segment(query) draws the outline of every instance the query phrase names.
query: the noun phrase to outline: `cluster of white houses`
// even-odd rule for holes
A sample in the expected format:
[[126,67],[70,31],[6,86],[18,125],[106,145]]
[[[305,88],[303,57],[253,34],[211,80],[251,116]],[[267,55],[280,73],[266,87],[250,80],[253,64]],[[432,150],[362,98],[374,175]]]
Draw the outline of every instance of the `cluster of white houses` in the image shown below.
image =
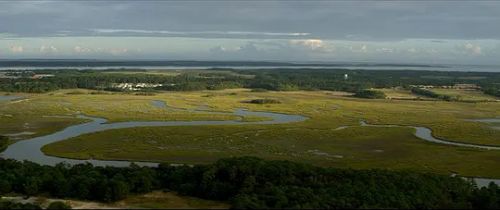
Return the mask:
[[131,90],[135,91],[140,90],[146,88],[153,88],[163,86],[163,84],[159,84],[143,83],[117,83],[112,85],[114,86],[112,87],[127,90]]
[[414,87],[418,88],[427,89],[441,88],[448,89],[453,89],[470,90],[477,90],[481,88],[475,84],[454,84],[456,85],[448,86],[442,86],[424,85],[410,85],[410,87]]

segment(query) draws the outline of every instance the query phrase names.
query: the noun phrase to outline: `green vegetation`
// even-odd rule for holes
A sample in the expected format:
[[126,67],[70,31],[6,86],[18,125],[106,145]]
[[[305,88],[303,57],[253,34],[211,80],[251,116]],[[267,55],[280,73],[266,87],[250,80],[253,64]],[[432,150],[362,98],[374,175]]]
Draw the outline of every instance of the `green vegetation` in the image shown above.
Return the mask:
[[229,209],[230,205],[225,202],[202,199],[190,196],[180,195],[177,193],[173,192],[153,191],[153,192],[140,195],[134,195],[130,196],[123,200],[113,203],[111,203],[109,207],[114,208],[135,208],[158,209]]
[[386,97],[385,93],[381,91],[377,90],[359,90],[361,91],[357,91],[354,95],[354,97],[362,98],[373,99],[385,99]]
[[10,210],[13,209],[42,209],[41,207],[35,204],[27,203],[26,204],[13,202],[9,201],[4,201],[0,200],[0,209]]
[[495,97],[500,98],[500,83],[498,82],[494,82],[496,83],[490,83],[483,86],[483,88],[482,88],[484,93]]
[[437,88],[429,89],[415,88],[411,88],[411,92],[415,94],[428,97],[433,98],[449,101],[454,101],[475,102],[479,102],[494,101],[499,99],[492,96],[487,95],[487,91],[479,92],[481,91],[473,90],[449,89]]
[[255,88],[250,90],[253,92],[267,92],[268,90],[261,88]]
[[[414,129],[406,127],[379,128],[358,126],[361,120],[374,124],[391,124],[429,127],[435,137],[460,142],[499,146],[500,130],[493,129],[494,124],[475,122],[469,119],[492,118],[500,115],[495,96],[500,77],[498,73],[400,71],[374,71],[331,69],[326,70],[304,69],[215,70],[189,71],[103,71],[43,70],[38,73],[55,74],[52,78],[32,79],[29,73],[21,73],[17,79],[6,78],[0,79],[0,90],[15,92],[24,99],[0,102],[0,149],[10,143],[55,132],[71,125],[86,122],[75,116],[82,114],[106,118],[110,122],[137,121],[241,120],[247,122],[269,120],[258,116],[237,117],[231,114],[236,108],[302,115],[309,118],[305,122],[270,125],[234,125],[170,127],[146,127],[112,130],[82,135],[41,148],[48,155],[81,159],[152,161],[167,163],[208,164],[203,166],[185,167],[173,167],[165,165],[152,169],[134,166],[125,169],[92,167],[88,165],[52,167],[2,160],[0,171],[0,193],[21,193],[27,195],[46,195],[55,197],[94,200],[111,203],[125,201],[144,208],[168,208],[158,199],[151,199],[149,204],[140,205],[141,195],[153,191],[172,190],[184,195],[224,201],[238,208],[459,208],[498,208],[498,188],[493,185],[488,188],[478,189],[461,179],[448,177],[452,172],[466,177],[500,178],[500,151],[465,148],[426,142],[413,136]],[[459,83],[477,84],[483,89],[471,91],[438,88]],[[117,88],[117,83],[142,83],[163,85],[135,90]],[[409,89],[410,85],[431,85],[437,87],[430,90],[417,88]],[[219,159],[254,155],[269,161],[253,158]],[[152,101],[164,101],[168,106],[155,106]],[[368,100],[386,98],[412,100]],[[473,101],[477,103],[458,103],[454,101]],[[333,91],[346,91],[356,93],[353,98],[350,93]],[[210,113],[211,110],[228,114]],[[287,160],[295,163],[269,160]],[[208,112],[192,112],[202,109]]]
[[48,194],[55,197],[86,199],[110,202],[125,199],[129,194],[150,192],[156,189],[174,190],[182,194],[216,200],[229,201],[233,208],[426,208],[497,208],[500,200],[498,186],[492,184],[487,188],[478,188],[461,178],[409,171],[365,170],[322,168],[285,161],[270,161],[249,157],[222,159],[211,165],[198,165],[193,167],[161,165],[157,168],[138,167],[133,165],[127,168],[101,167],[93,167],[89,164],[70,166],[60,164],[54,167],[39,165],[27,162],[22,163],[10,160],[0,160],[1,193],[15,192],[27,195]]
[[0,152],[4,151],[6,149],[9,144],[9,138],[5,136],[1,136],[0,134]]
[[448,101],[458,101],[459,99],[459,97],[455,96],[445,95],[436,93],[431,90],[419,88],[412,88],[411,91],[415,94],[425,96],[427,97],[440,99]]
[[[72,70],[41,70],[36,72],[40,74],[50,74],[55,76],[38,79],[31,78],[36,74],[31,71],[14,72],[4,71],[8,75],[15,74],[16,78],[0,78],[0,91],[17,92],[31,92],[38,93],[64,89],[83,88],[87,89],[117,91],[130,91],[126,89],[117,88],[114,84],[125,83],[134,83],[160,84],[163,86],[145,88],[133,91],[154,90],[184,91],[207,90],[217,90],[233,88],[246,88],[285,91],[310,90],[324,90],[356,92],[360,90],[371,88],[389,88],[398,86],[407,87],[411,85],[422,85],[445,86],[461,83],[475,84],[483,88],[485,93],[493,95],[498,94],[498,84],[500,80],[500,74],[496,73],[476,72],[454,72],[394,70],[350,70],[332,67],[331,69],[261,69],[249,70],[225,69],[187,70],[183,71],[169,70],[86,70],[82,71]],[[349,75],[349,79],[344,78],[345,73]]]
[[32,163],[0,159],[0,193],[19,193],[27,195],[47,194],[56,197],[96,200],[109,202],[125,199],[130,194],[145,193],[155,190],[175,190],[181,194],[210,199],[230,202],[233,208],[424,208],[498,208],[500,201],[500,189],[492,183],[488,188],[478,188],[461,178],[409,171],[362,170],[323,168],[285,161],[270,161],[249,157],[222,159],[211,165],[183,166],[160,165],[156,168],[139,167],[134,165],[126,168],[102,167],[93,167],[89,164],[70,166],[60,164],[54,167],[42,166]]
[[493,97],[495,96],[485,94],[486,92],[482,93],[484,92],[477,90],[468,90],[454,89],[450,89],[434,88],[436,89],[432,89],[432,91],[438,94],[443,95],[447,95],[459,101],[472,102],[477,102],[494,101],[500,99],[500,98]]
[[99,159],[149,161],[184,163],[194,164],[200,163],[210,164],[220,158],[251,155],[267,159],[284,159],[324,166],[365,169],[381,168],[394,169],[408,169],[447,174],[451,171],[467,176],[500,177],[500,171],[495,167],[500,159],[500,151],[488,151],[464,148],[428,143],[413,136],[411,128],[389,128],[355,127],[336,131],[332,129],[294,128],[290,126],[211,126],[122,129],[81,136],[46,146],[42,149],[45,154],[80,159]]
[[[473,103],[452,103],[440,101],[374,100],[346,97],[327,91],[258,92],[242,89],[234,90],[160,93],[153,96],[140,96],[122,93],[89,94],[93,91],[79,90],[87,93],[75,95],[60,91],[47,94],[30,94],[30,100],[16,103],[4,103],[0,105],[0,114],[11,114],[13,118],[0,118],[3,122],[1,129],[5,130],[4,134],[32,131],[37,133],[43,129],[54,129],[55,122],[61,121],[61,130],[72,119],[76,111],[94,116],[104,117],[112,121],[147,120],[194,120],[239,119],[233,115],[201,114],[188,111],[203,105],[214,111],[230,112],[237,108],[245,108],[250,110],[297,114],[309,117],[306,122],[278,125],[210,126],[137,128],[114,130],[85,135],[46,146],[43,150],[50,155],[77,158],[144,160],[151,161],[189,163],[209,163],[224,157],[251,155],[272,159],[286,159],[326,166],[362,168],[392,168],[422,170],[448,174],[452,171],[467,176],[500,177],[500,171],[496,165],[500,159],[499,151],[486,151],[428,143],[413,136],[411,128],[380,128],[358,127],[336,130],[339,126],[358,125],[361,118],[372,124],[392,124],[425,126],[431,128],[436,137],[469,143],[499,145],[498,138],[500,130],[495,130],[485,123],[466,121],[467,119],[490,118],[500,115],[497,102]],[[280,105],[240,103],[254,98],[272,98],[281,101]],[[159,108],[152,105],[151,100],[165,100],[168,105],[180,109]],[[48,127],[24,128],[24,124],[41,121]],[[244,121],[266,120],[258,117],[245,117]],[[68,117],[43,117],[43,115]],[[429,151],[436,156],[429,156]]]
[[71,209],[71,205],[70,207],[69,205],[65,203],[60,201],[58,201],[50,203],[46,209]]
[[281,102],[281,101],[274,99],[270,99],[266,98],[264,99],[253,99],[249,101],[248,102],[248,103],[257,104],[280,104]]

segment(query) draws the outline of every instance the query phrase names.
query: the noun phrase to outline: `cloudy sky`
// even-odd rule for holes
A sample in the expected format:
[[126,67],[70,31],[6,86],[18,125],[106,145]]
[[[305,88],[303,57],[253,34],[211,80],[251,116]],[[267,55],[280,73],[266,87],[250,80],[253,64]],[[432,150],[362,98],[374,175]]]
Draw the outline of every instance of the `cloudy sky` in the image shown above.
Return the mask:
[[44,1],[0,1],[0,59],[27,58],[91,58],[114,59],[259,60],[303,61],[367,61],[417,63],[500,64],[500,1],[308,1],[214,1],[208,0],[190,1]]

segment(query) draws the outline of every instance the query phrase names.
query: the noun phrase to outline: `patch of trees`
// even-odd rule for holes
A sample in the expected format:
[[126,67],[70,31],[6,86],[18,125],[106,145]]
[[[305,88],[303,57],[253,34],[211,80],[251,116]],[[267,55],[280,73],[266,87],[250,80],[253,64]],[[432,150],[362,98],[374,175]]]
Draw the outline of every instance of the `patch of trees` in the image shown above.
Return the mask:
[[119,91],[129,91],[125,89],[114,88],[114,84],[121,83],[141,83],[162,84],[165,86],[156,89],[165,90],[185,91],[202,90],[213,90],[222,89],[243,87],[243,82],[245,78],[229,74],[224,77],[210,77],[200,76],[201,73],[184,72],[183,74],[177,76],[142,74],[124,74],[114,73],[110,74],[105,71],[99,71],[89,70],[85,71],[67,70],[44,70],[36,72],[56,75],[53,77],[38,79],[24,78],[14,79],[6,78],[0,79],[0,91],[17,92],[32,92],[36,93],[47,92],[59,89],[81,88],[98,90]]
[[377,99],[385,99],[386,97],[385,93],[381,91],[375,90],[362,90],[358,91],[352,96],[360,98]]
[[258,104],[279,104],[282,102],[280,101],[275,99],[271,99],[266,98],[262,99],[254,99],[247,101],[247,103]]
[[122,199],[133,193],[145,193],[154,190],[173,190],[185,195],[230,202],[234,208],[423,208],[498,208],[500,204],[500,189],[492,183],[489,187],[479,189],[473,184],[461,178],[425,173],[407,171],[363,170],[324,168],[287,161],[269,161],[251,157],[222,159],[211,165],[181,166],[172,166],[164,164],[154,168],[132,166],[123,168],[107,167],[94,167],[89,164],[70,166],[62,164],[54,166],[41,166],[34,163],[0,159],[0,194],[13,192],[28,195],[46,194],[54,197],[93,200],[108,202]]
[[483,92],[486,94],[491,95],[497,97],[499,97],[500,99],[500,84],[496,85],[488,85],[482,88]]
[[1,136],[0,134],[0,152],[4,151],[8,146],[9,142],[9,138],[6,136]]
[[431,98],[435,98],[448,101],[458,101],[459,99],[458,97],[454,96],[439,94],[434,92],[430,90],[419,88],[414,87],[414,88],[411,89],[411,92],[418,95],[426,96]]
[[47,208],[48,209],[72,209],[70,208],[72,207],[67,204],[63,202],[59,201],[55,201],[55,202],[50,203]]

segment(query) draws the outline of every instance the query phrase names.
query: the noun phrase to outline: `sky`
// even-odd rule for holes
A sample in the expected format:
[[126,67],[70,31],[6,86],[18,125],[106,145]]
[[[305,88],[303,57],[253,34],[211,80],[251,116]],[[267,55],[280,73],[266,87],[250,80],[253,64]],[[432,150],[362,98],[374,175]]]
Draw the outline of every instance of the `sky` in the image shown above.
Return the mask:
[[446,64],[471,64],[500,65],[500,1],[329,1],[289,1],[285,0],[273,1],[264,0],[258,1],[200,0],[180,1],[176,0],[78,1],[73,0],[63,1],[10,1],[1,0],[0,5],[0,59],[52,58],[65,59],[137,59],[160,60],[256,60],[305,62],[312,61],[335,62],[380,62]]

